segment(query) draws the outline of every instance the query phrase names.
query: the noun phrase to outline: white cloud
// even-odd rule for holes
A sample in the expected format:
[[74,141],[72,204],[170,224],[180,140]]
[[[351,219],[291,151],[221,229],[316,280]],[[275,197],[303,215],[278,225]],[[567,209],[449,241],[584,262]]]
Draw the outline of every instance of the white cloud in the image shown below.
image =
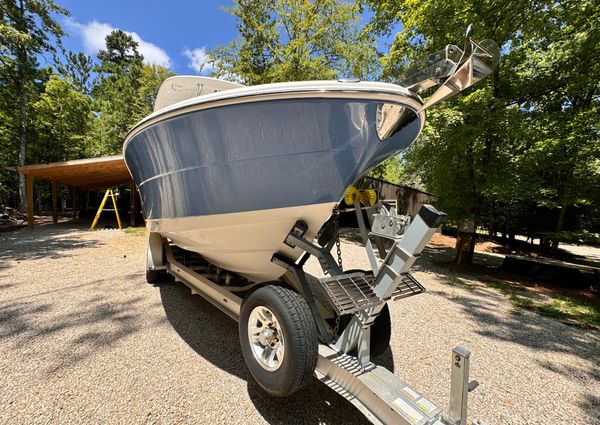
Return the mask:
[[187,57],[190,61],[189,60],[188,66],[193,69],[198,73],[202,75],[207,75],[214,71],[214,67],[212,63],[208,62],[209,59],[205,47],[202,47],[191,50],[186,48],[183,52],[183,55]]
[[[87,54],[95,55],[98,51],[106,48],[105,39],[108,34],[117,29],[111,25],[106,23],[102,23],[94,20],[85,24],[82,24],[72,19],[68,19],[66,23],[68,27],[75,31],[81,36],[84,48]],[[132,37],[138,44],[138,50],[144,57],[144,62],[148,64],[155,64],[167,67],[171,67],[171,60],[166,51],[154,44],[143,40],[137,33],[123,30],[126,33]]]

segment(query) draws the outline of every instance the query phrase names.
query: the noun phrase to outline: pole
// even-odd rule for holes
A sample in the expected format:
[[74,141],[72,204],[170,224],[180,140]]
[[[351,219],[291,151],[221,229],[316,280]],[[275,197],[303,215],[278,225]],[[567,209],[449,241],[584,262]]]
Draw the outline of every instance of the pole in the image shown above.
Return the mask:
[[51,187],[52,209],[52,220],[55,225],[58,221],[57,199],[57,184],[55,181],[51,181]]
[[27,213],[28,227],[33,230],[34,227],[34,216],[33,212],[34,207],[33,202],[33,176],[27,174],[26,179],[26,186],[27,208]]
[[77,217],[77,192],[76,188],[72,188],[72,209],[73,219],[76,219]]

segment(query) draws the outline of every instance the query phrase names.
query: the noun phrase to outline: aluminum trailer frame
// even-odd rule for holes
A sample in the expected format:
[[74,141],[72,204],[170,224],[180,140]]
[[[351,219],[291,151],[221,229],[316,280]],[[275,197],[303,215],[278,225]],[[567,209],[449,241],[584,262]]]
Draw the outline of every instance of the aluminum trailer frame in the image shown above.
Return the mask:
[[[434,424],[465,425],[467,418],[467,394],[477,386],[476,382],[469,383],[470,351],[458,346],[451,351],[451,390],[448,416],[444,416],[442,410],[416,390],[384,367],[373,364],[370,360],[370,326],[394,291],[392,287],[399,285],[401,275],[407,272],[432,235],[441,224],[444,214],[427,205],[406,230],[402,237],[394,237],[395,241],[373,282],[373,289],[383,301],[355,312],[350,322],[334,344],[323,335],[324,325],[317,322],[320,336],[317,363],[314,375],[322,382],[352,403],[357,408],[374,424],[388,424],[415,425]],[[191,289],[192,293],[200,295],[234,320],[238,321],[243,299],[223,285],[217,284],[205,274],[199,273],[177,260],[170,245],[159,234],[150,234],[147,270],[165,270]],[[331,243],[322,248],[303,239],[302,226],[297,223],[288,236],[286,243],[303,248],[308,254],[297,264],[288,264],[287,280],[300,281],[302,294],[311,306],[312,291],[301,281],[306,278],[302,266],[310,254],[317,256],[324,270],[337,273],[339,277],[344,276],[329,252]],[[285,267],[285,259],[274,256],[273,260]],[[316,306],[312,306],[311,311],[315,316]]]

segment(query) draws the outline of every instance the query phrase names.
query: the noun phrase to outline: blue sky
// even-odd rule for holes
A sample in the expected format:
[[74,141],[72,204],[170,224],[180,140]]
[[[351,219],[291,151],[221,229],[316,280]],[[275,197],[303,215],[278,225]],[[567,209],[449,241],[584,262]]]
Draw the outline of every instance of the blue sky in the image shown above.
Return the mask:
[[104,46],[104,37],[114,29],[120,29],[129,33],[137,40],[146,62],[166,65],[178,74],[205,74],[211,70],[201,67],[206,50],[228,43],[237,36],[234,17],[222,10],[223,6],[232,6],[232,0],[174,1],[169,2],[154,0],[57,0],[57,3],[71,12],[71,17],[60,19],[67,36],[62,40],[66,49],[76,51],[82,51],[94,57],[99,49]]
[[61,18],[63,28],[68,35],[63,41],[65,47],[70,50],[83,51],[93,57],[104,44],[104,37],[115,28],[131,33],[140,45],[140,50],[148,63],[157,63],[168,66],[178,74],[192,74],[202,72],[199,67],[206,49],[210,49],[222,43],[227,43],[236,37],[235,21],[232,16],[222,10],[222,6],[229,6],[232,2],[228,0],[206,1],[174,1],[170,2],[153,0],[138,1],[126,0],[103,0],[99,1],[79,0],[57,0],[58,4],[70,11],[70,18]]

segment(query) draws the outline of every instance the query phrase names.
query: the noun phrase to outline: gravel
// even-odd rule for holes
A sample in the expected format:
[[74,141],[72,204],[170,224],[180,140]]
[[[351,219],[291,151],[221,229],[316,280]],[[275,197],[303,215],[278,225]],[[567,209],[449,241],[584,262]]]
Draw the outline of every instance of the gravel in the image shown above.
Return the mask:
[[[144,284],[145,237],[112,230],[90,232],[71,223],[0,233],[0,423],[194,423],[349,424],[367,422],[348,402],[315,380],[304,390],[285,400],[268,398],[248,375],[239,347],[236,323],[182,285],[166,283],[155,286]],[[450,348],[461,344],[472,350],[471,378],[479,381],[480,387],[470,396],[471,419],[482,419],[492,424],[600,424],[600,332],[580,329],[522,310],[516,315],[504,294],[473,282],[473,287],[451,286],[451,272],[433,261],[449,255],[442,249],[429,248],[420,260],[415,275],[429,290],[424,294],[390,304],[393,326],[391,349],[376,359],[445,408],[449,390]],[[345,268],[368,268],[362,248],[350,239],[343,240]],[[316,272],[318,265],[310,261],[309,268]]]

